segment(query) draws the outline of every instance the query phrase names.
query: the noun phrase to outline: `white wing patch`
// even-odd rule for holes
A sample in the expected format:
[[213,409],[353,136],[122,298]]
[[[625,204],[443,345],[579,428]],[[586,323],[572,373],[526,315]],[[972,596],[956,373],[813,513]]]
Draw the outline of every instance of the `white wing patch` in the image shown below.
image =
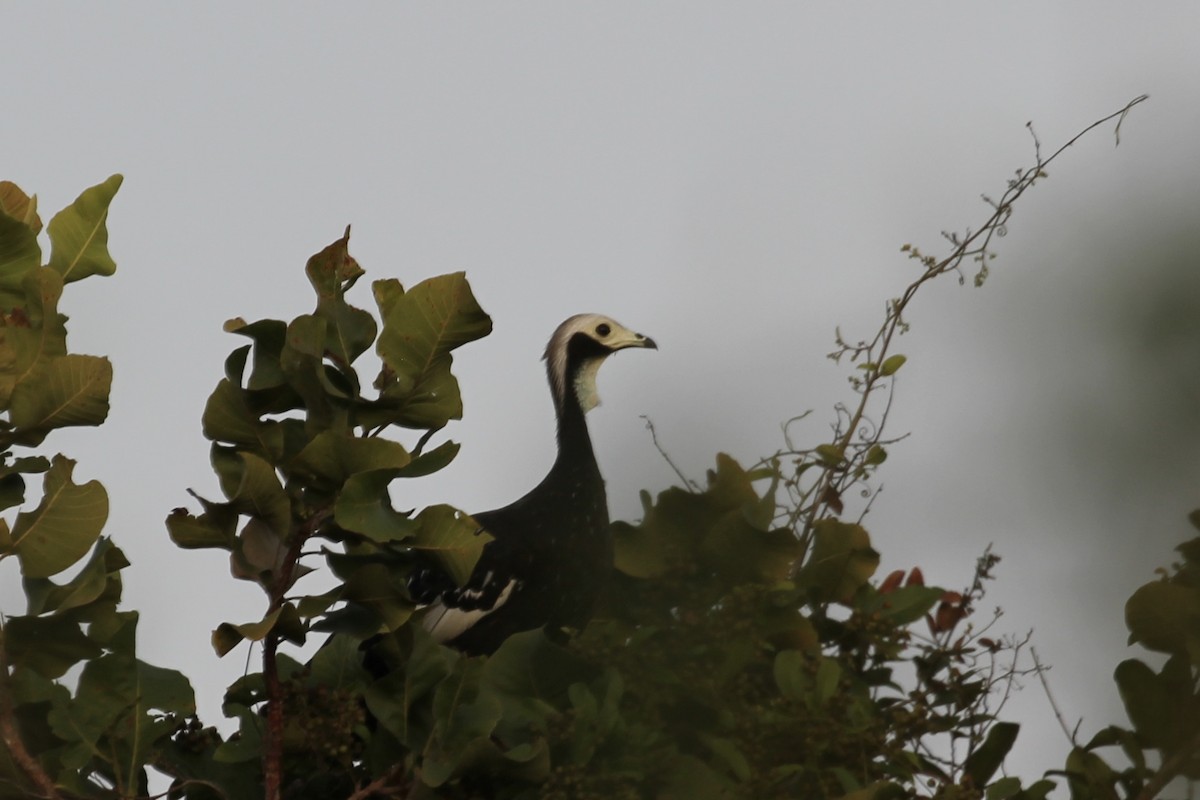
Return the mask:
[[450,607],[440,601],[430,604],[422,623],[424,627],[438,643],[444,643],[454,639],[472,627],[485,617],[504,606],[519,581],[512,578],[504,588],[491,608],[466,610]]

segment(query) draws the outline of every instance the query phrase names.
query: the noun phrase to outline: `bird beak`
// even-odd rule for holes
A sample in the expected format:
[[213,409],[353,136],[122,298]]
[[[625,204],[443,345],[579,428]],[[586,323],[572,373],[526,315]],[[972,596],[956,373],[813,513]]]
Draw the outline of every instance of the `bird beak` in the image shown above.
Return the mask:
[[657,345],[654,340],[639,333],[627,331],[618,339],[610,343],[610,346],[613,351],[632,347],[658,350]]

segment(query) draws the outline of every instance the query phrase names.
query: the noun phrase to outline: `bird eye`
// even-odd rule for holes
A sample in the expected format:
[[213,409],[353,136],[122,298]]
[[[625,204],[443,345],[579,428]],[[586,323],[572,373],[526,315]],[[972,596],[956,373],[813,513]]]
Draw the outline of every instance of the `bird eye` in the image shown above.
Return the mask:
[[611,333],[611,329],[609,325],[604,323],[599,324],[595,330],[597,335],[601,337],[607,337]]

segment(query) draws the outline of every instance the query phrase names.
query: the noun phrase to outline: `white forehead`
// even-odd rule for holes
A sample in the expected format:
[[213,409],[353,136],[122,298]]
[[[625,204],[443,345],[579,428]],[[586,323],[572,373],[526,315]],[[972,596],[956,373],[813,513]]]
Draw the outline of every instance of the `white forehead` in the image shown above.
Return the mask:
[[547,362],[547,368],[556,402],[560,404],[565,392],[568,342],[575,335],[581,332],[594,338],[596,328],[605,323],[613,332],[625,328],[608,316],[591,313],[573,315],[559,325],[550,339],[543,357]]
[[557,352],[565,352],[566,346],[572,336],[578,333],[594,334],[597,327],[602,324],[606,324],[612,329],[623,329],[621,325],[611,318],[600,314],[586,313],[572,316],[559,325],[552,336],[547,346],[546,357],[549,358]]

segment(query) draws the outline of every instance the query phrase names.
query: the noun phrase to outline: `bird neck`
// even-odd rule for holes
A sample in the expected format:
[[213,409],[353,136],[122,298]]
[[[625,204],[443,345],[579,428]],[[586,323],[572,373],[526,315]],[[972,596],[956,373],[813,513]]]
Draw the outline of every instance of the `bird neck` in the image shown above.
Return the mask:
[[558,409],[558,428],[557,432],[558,454],[556,465],[574,465],[591,471],[597,469],[594,453],[586,421],[585,412],[576,393],[574,381],[568,381],[567,390]]

